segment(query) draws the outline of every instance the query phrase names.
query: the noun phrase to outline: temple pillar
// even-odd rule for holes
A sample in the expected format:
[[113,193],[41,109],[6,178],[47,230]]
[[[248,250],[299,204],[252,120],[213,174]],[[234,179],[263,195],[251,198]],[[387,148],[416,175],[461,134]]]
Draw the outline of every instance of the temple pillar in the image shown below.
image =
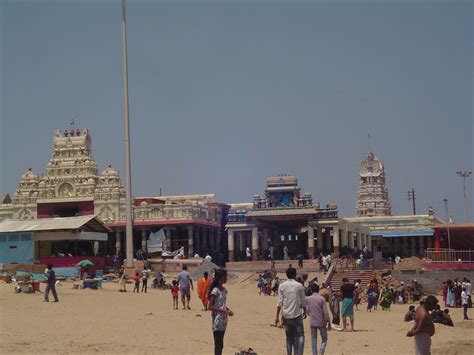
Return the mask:
[[346,245],[345,241],[345,237],[346,231],[341,227],[339,227],[339,233],[340,249],[342,248]]
[[410,240],[410,245],[411,249],[410,252],[411,256],[415,256],[416,254],[416,250],[415,252],[416,247],[415,243],[416,243],[415,237],[411,237]]
[[200,228],[198,227],[197,226],[194,230],[194,240],[195,242],[193,246],[194,251],[194,254],[199,254],[197,255],[201,256],[201,249]]
[[424,250],[424,241],[425,237],[421,236],[420,238],[419,236],[419,254],[422,259],[425,255]]
[[228,260],[230,261],[234,261],[234,231],[230,229],[227,230],[228,238]]
[[357,234],[357,246],[358,250],[362,250],[363,246],[362,245],[362,234],[363,233],[359,232]]
[[209,244],[209,248],[211,252],[214,252],[215,244],[214,231],[212,229],[208,229]]
[[428,237],[427,240],[427,248],[428,248],[432,249],[433,247],[433,242],[434,242],[432,237]]
[[331,241],[331,234],[329,229],[327,227],[326,229],[324,239],[324,249],[330,252],[332,244]]
[[312,226],[308,226],[307,245],[308,243],[308,258],[310,259],[314,259],[314,230]]
[[143,228],[141,230],[141,247],[143,251],[147,252],[147,241],[146,230],[147,229]]
[[[262,248],[265,253],[267,253],[269,249],[269,245],[268,241],[269,237],[268,228],[264,228],[263,231],[263,237],[262,244]],[[266,255],[263,256],[266,257]]]
[[171,251],[171,228],[164,228],[164,230],[166,237],[165,244],[165,248],[167,251]]
[[440,247],[440,229],[435,229],[434,236],[434,248],[436,249],[440,249],[441,245]]
[[243,231],[239,232],[238,231],[239,241],[239,251],[241,258],[243,253],[244,257],[245,260],[245,232],[241,232]]
[[193,228],[192,226],[188,226],[187,228],[188,236],[188,258],[189,258],[193,257],[194,250],[193,249]]
[[322,226],[317,225],[317,246],[318,252],[322,252],[323,246],[323,239]]
[[218,253],[220,253],[221,245],[221,240],[222,236],[221,234],[221,230],[222,229],[218,228],[215,230],[216,238],[216,249]]
[[355,248],[354,243],[354,233],[353,231],[349,231],[348,234],[349,243],[349,247],[353,250]]
[[340,237],[339,228],[338,226],[334,226],[333,229],[333,250],[335,257],[339,257],[340,253]]
[[208,244],[207,235],[207,229],[202,227],[200,228],[201,232],[201,239],[202,243],[201,246],[201,250],[203,253],[204,254],[207,250],[209,246]]
[[368,249],[371,253],[372,249],[372,238],[370,234],[370,232],[367,236],[367,244],[366,244],[368,248]]
[[[115,241],[115,245],[116,255],[120,255],[121,249],[121,234],[119,230],[116,230],[115,233],[116,238]],[[76,250],[76,254],[77,256],[77,252]]]
[[258,229],[257,227],[253,227],[252,230],[251,248],[252,254],[252,260],[258,260]]

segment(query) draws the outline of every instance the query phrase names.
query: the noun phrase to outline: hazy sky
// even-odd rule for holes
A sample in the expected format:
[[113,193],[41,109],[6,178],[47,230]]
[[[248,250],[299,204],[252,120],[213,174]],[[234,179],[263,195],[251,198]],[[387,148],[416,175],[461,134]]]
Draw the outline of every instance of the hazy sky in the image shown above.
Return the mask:
[[[165,194],[216,193],[218,200],[226,203],[251,201],[253,194],[263,193],[266,177],[281,173],[296,175],[303,192],[312,192],[314,201],[338,203],[341,217],[354,215],[360,162],[368,150],[368,132],[372,135],[372,148],[385,165],[389,192],[394,214],[411,214],[406,192],[414,186],[417,196],[417,210],[423,214],[431,204],[440,217],[445,218],[443,198],[448,198],[450,213],[460,223],[464,215],[462,181],[456,174],[457,169],[473,170],[473,6],[471,1],[230,1],[224,2],[127,0],[127,10],[132,168],[132,191],[134,196]],[[93,141],[93,154],[102,171],[109,163],[119,170],[124,184],[124,140],[120,13],[120,0],[77,0],[45,1],[0,0],[1,55],[0,192],[14,193],[20,176],[30,167],[37,173],[44,173],[51,154],[54,130],[68,128],[73,117],[77,127],[90,129]],[[467,183],[470,207],[473,201],[472,176]]]

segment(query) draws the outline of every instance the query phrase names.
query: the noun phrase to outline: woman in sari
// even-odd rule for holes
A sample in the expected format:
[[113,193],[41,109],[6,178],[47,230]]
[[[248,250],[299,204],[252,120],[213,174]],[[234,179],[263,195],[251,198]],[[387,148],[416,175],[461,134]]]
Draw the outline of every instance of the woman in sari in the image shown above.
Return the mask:
[[389,288],[385,286],[382,291],[381,296],[381,300],[380,304],[382,308],[382,310],[390,310],[390,309],[392,298],[391,292],[390,292]]
[[378,284],[377,286],[376,281],[375,279],[371,281],[368,288],[368,298],[367,311],[371,313],[372,307],[376,306],[378,298]]
[[446,308],[448,306],[447,299],[448,290],[448,286],[446,282],[443,282],[442,292],[443,296],[443,300]]
[[456,306],[455,299],[455,286],[452,281],[453,280],[448,280],[447,282],[448,286],[447,301],[449,307],[454,307]]
[[337,291],[333,291],[331,296],[330,305],[330,309],[332,316],[332,321],[333,329],[335,329],[340,330],[339,325],[340,327],[340,301],[339,296]]
[[202,302],[204,308],[201,310],[206,311],[208,308],[208,298],[209,288],[211,284],[211,280],[208,277],[208,272],[204,272],[203,277],[198,280],[198,295]]

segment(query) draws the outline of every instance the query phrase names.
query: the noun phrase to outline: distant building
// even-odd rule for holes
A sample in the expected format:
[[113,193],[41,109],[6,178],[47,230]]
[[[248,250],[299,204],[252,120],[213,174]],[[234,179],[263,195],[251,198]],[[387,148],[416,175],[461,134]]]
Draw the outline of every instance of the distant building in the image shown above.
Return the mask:
[[391,216],[391,207],[388,195],[388,190],[386,186],[384,166],[383,162],[379,161],[373,152],[367,152],[365,159],[361,160],[359,183],[356,208],[357,216],[363,217],[382,216]]
[[371,251],[371,240],[369,236],[369,229],[338,217],[337,204],[331,203],[322,208],[318,202],[314,202],[311,193],[301,193],[296,177],[284,175],[267,178],[264,196],[255,195],[252,203],[231,204],[226,226],[228,233],[228,261],[247,260],[246,249],[252,249],[252,260],[273,258],[280,259],[287,257],[294,258],[300,255],[312,259],[321,253],[333,253],[337,256],[349,253],[353,250],[361,250],[365,244]]

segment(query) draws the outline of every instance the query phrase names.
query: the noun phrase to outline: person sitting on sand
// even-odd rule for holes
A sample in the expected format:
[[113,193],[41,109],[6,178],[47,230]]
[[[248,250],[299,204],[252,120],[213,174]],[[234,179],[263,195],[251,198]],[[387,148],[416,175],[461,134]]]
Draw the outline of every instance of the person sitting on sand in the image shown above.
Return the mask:
[[409,308],[408,312],[405,314],[404,321],[406,322],[410,322],[414,320],[415,314],[415,306],[411,305]]
[[445,320],[441,323],[444,325],[453,327],[454,325],[452,320],[449,314],[449,309],[445,308],[443,313],[444,319]]

